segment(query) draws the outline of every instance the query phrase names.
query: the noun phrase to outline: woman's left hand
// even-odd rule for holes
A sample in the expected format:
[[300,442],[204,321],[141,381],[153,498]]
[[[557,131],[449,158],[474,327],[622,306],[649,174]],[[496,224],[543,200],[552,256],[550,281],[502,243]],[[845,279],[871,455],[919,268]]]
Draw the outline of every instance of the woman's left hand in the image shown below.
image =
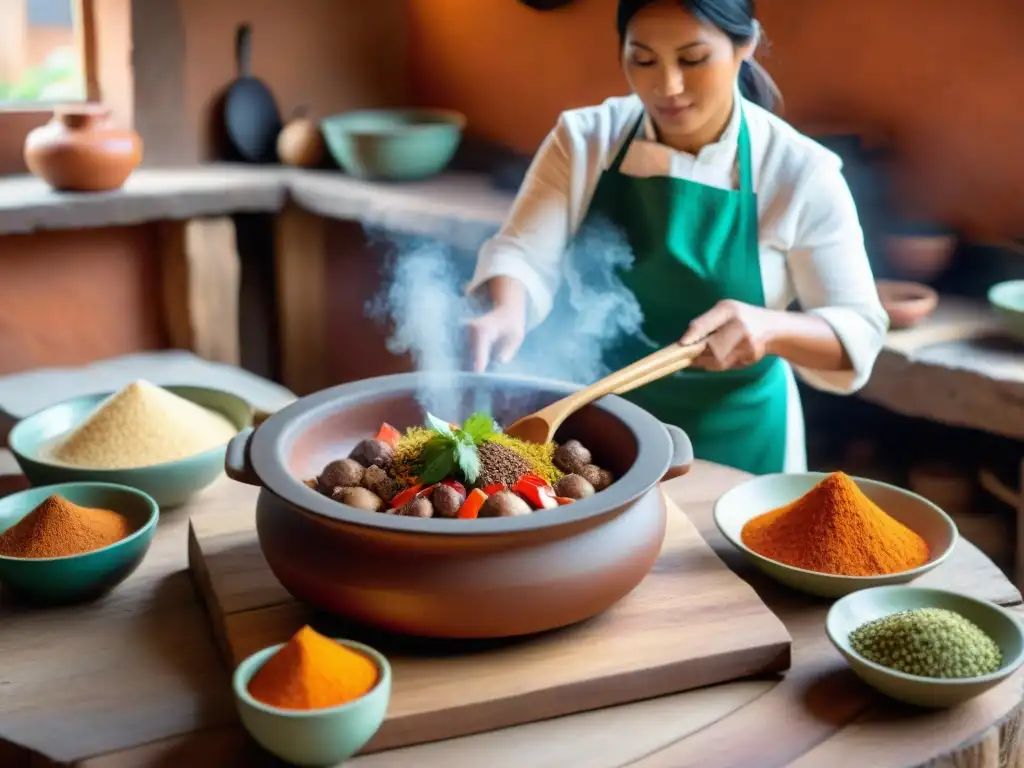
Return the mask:
[[686,344],[697,342],[707,337],[707,346],[704,352],[694,361],[693,365],[707,370],[721,371],[753,365],[767,355],[778,324],[778,312],[728,299],[719,302],[707,312],[693,320],[679,343]]

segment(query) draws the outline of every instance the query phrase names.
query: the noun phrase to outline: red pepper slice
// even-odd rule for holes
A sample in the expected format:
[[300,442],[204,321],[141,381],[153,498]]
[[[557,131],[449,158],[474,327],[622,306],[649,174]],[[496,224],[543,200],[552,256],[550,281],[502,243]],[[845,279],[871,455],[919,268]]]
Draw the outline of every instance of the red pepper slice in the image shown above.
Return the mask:
[[481,489],[474,489],[467,497],[457,512],[457,519],[477,519],[480,510],[488,497]]
[[452,479],[447,479],[440,481],[440,484],[448,486],[456,490],[464,499],[467,495],[467,491],[463,484],[456,480]]
[[552,488],[546,485],[542,487],[530,482],[524,482],[522,479],[513,486],[512,490],[524,498],[536,509],[552,509],[559,506]]
[[482,491],[489,496],[500,492],[506,490],[505,484],[500,482],[496,482],[487,485],[483,487]]
[[518,479],[517,483],[522,483],[524,482],[543,487],[551,485],[544,478],[534,473],[528,473],[523,475]]
[[392,508],[401,508],[414,499],[424,488],[423,484],[417,484],[404,490],[395,496],[392,501]]
[[375,439],[390,445],[393,449],[401,438],[401,433],[394,427],[386,422],[381,425]]
[[562,506],[574,503],[575,499],[567,497],[557,497],[556,495],[555,499],[559,506]]

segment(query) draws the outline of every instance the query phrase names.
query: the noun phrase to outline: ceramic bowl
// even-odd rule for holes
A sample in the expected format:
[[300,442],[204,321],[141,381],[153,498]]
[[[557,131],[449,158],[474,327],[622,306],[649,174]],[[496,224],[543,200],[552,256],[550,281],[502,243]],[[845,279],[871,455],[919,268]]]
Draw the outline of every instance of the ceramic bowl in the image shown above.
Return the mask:
[[[74,398],[45,408],[19,421],[11,431],[8,438],[10,448],[23,472],[33,485],[83,481],[95,481],[124,485],[139,489],[150,495],[163,508],[179,505],[213,483],[222,473],[226,446],[218,447],[189,458],[143,467],[123,469],[93,469],[67,466],[51,462],[45,456],[44,450],[48,444],[80,423],[105,399],[114,393],[107,392]],[[253,410],[247,401],[235,395],[211,388],[188,386],[164,386],[168,391],[223,415],[241,430],[252,424]]]
[[[838,600],[831,608],[826,619],[826,634],[855,672],[864,682],[891,698],[921,707],[938,708],[954,706],[975,697],[993,687],[1011,675],[1024,661],[1024,629],[1018,617],[993,604],[943,590],[905,586],[887,586],[860,591]],[[959,679],[940,679],[921,677],[900,672],[872,662],[855,652],[849,642],[850,633],[865,623],[897,612],[928,607],[946,609],[960,614],[977,625],[997,643],[1003,653],[1003,663],[997,671],[988,675]]]
[[357,178],[369,180],[412,180],[425,178],[441,172],[449,163],[460,145],[466,117],[456,111],[435,109],[381,109],[352,111],[327,117],[320,124],[328,150],[336,162],[348,173]]
[[391,632],[417,636],[468,639],[526,635],[562,627],[596,616],[625,597],[649,574],[661,552],[666,528],[666,509],[657,486],[660,479],[685,472],[694,461],[691,441],[679,427],[667,426],[636,405],[616,396],[607,396],[573,414],[558,430],[557,440],[578,439],[592,451],[597,463],[613,472],[618,479],[605,490],[569,505],[523,516],[470,519],[419,518],[369,512],[339,503],[304,485],[330,461],[347,456],[354,445],[376,432],[385,420],[401,430],[424,422],[423,402],[442,399],[432,408],[459,422],[474,411],[487,410],[504,425],[579,389],[572,384],[518,376],[408,373],[343,384],[303,398],[272,415],[259,429],[242,432],[230,442],[225,465],[230,478],[261,487],[257,502],[256,527],[262,553],[275,577],[296,599],[325,611]]
[[930,561],[920,567],[899,573],[877,576],[842,576],[815,572],[783,564],[756,553],[742,544],[741,533],[744,526],[752,518],[795,501],[826,477],[828,473],[809,472],[803,473],[765,475],[751,479],[723,494],[714,506],[714,519],[723,536],[761,570],[774,579],[797,590],[823,597],[838,597],[866,588],[908,582],[932,570],[948,557],[958,538],[957,528],[951,518],[935,504],[916,494],[892,485],[864,478],[852,478],[863,493],[893,518],[915,531],[925,540],[931,553]]
[[75,482],[33,488],[0,498],[0,533],[15,525],[50,495],[58,495],[79,506],[110,509],[129,517],[135,532],[112,545],[83,554],[51,558],[17,558],[0,556],[0,582],[18,598],[40,603],[63,604],[93,599],[109,591],[128,577],[142,561],[154,536],[159,516],[159,507],[152,497],[136,489],[120,485],[94,482]]
[[285,710],[263,704],[249,695],[248,686],[254,675],[284,644],[280,644],[260,650],[240,663],[233,674],[233,686],[237,708],[243,725],[251,736],[270,753],[290,763],[299,765],[322,766],[337,764],[360,751],[379,729],[386,715],[391,693],[391,668],[385,657],[374,649],[357,642],[336,638],[337,642],[372,659],[377,665],[379,672],[378,682],[373,689],[361,698],[336,707],[305,711]]
[[913,327],[934,312],[939,302],[938,292],[928,286],[919,283],[909,282],[878,280],[876,286],[881,302],[890,319],[890,326],[893,330]]
[[1012,280],[999,283],[991,287],[988,292],[988,300],[1006,332],[1024,342],[1024,280]]

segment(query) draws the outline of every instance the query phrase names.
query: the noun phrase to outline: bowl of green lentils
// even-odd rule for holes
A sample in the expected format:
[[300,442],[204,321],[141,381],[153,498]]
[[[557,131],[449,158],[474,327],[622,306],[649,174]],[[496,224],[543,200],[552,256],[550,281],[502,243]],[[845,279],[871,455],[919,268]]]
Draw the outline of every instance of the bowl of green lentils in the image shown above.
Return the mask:
[[853,670],[864,682],[891,698],[920,707],[935,708],[951,707],[976,697],[1009,677],[1024,663],[1024,625],[1017,616],[994,604],[944,590],[898,585],[872,588],[850,594],[834,603],[826,618],[826,634]]

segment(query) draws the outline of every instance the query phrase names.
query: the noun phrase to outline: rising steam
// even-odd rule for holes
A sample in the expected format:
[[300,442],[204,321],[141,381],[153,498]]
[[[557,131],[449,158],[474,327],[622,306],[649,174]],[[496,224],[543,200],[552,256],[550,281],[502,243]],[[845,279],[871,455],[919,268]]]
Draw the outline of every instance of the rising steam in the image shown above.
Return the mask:
[[[476,256],[428,239],[376,232],[370,238],[385,248],[382,289],[367,305],[367,315],[393,328],[386,347],[394,354],[410,354],[416,370],[434,372],[431,390],[419,393],[420,404],[428,411],[460,417],[461,403],[453,381],[445,382],[444,374],[453,374],[468,368],[469,354],[465,322],[488,308],[481,299],[464,295],[464,287],[472,275]],[[604,355],[625,337],[639,333],[643,316],[636,299],[617,274],[632,267],[633,253],[619,231],[607,224],[590,224],[578,234],[564,261],[563,280],[550,315],[529,334],[514,360],[506,364],[492,363],[490,370],[496,373],[528,376],[589,384],[610,372]],[[478,408],[486,409],[488,404],[477,404]]]

